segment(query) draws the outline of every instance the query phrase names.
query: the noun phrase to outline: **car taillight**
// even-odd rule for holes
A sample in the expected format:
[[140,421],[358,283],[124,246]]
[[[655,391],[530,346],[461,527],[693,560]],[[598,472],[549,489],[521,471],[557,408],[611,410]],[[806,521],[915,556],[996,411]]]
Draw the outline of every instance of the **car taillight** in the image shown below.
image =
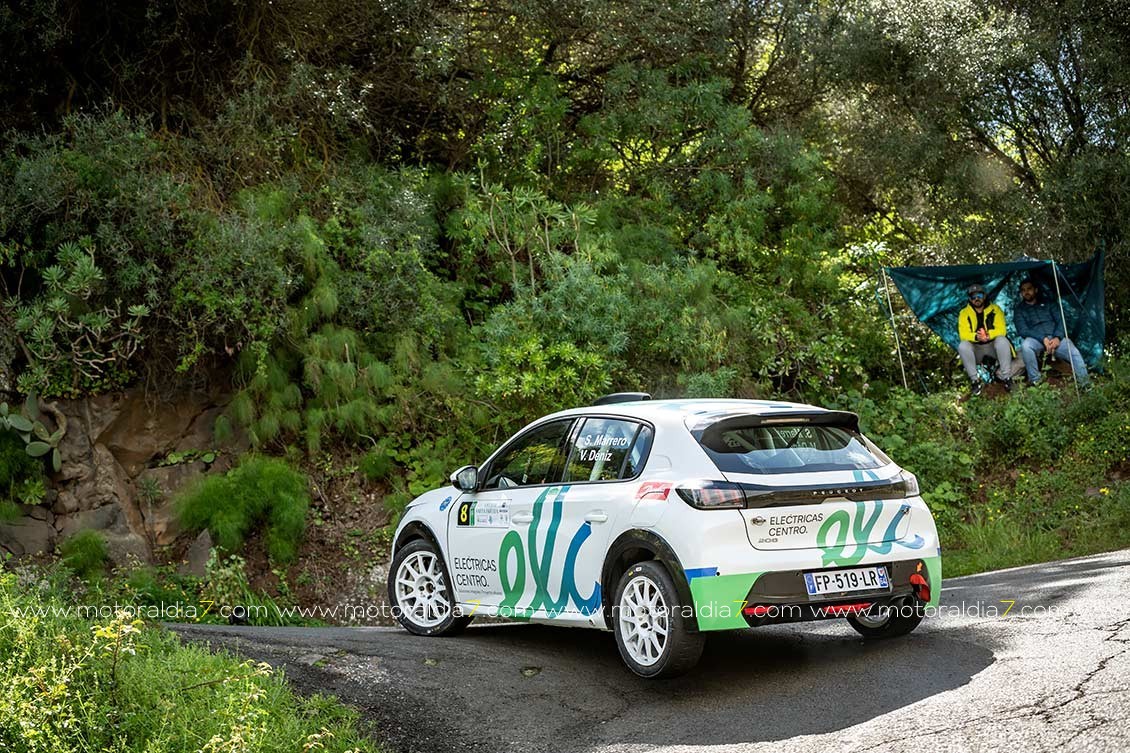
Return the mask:
[[739,485],[732,482],[705,480],[681,484],[676,489],[677,495],[694,508],[705,510],[728,509],[740,509],[746,507],[746,495]]
[[916,597],[923,602],[929,602],[931,597],[930,589],[927,581],[921,574],[916,573],[911,575],[909,580]]
[[899,474],[896,481],[892,486],[892,492],[901,493],[904,498],[920,496],[920,488],[916,476],[908,471],[902,470]]

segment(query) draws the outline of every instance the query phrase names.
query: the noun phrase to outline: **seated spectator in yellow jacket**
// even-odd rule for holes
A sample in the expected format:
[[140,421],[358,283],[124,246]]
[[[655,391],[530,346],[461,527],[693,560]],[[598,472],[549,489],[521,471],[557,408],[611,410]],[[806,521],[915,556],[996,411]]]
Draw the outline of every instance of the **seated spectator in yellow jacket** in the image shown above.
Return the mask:
[[980,284],[974,284],[967,288],[968,305],[962,309],[958,316],[958,329],[960,340],[958,351],[962,364],[971,383],[973,395],[981,394],[982,384],[976,366],[986,355],[995,356],[998,364],[996,379],[1010,389],[1012,369],[1012,349],[1006,334],[1005,314],[997,304],[987,302],[985,290]]

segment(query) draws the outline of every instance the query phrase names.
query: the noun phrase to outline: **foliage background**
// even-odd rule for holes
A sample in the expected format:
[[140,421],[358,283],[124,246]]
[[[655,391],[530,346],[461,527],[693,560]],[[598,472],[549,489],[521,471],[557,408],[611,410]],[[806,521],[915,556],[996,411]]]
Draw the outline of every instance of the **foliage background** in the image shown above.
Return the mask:
[[956,506],[952,526],[979,521],[969,496],[1017,450],[1032,467],[1055,467],[1069,451],[1105,453],[1126,406],[1114,398],[1059,419],[1068,402],[1039,391],[1003,408],[960,407],[945,389],[958,377],[954,356],[898,309],[915,395],[891,387],[900,379],[877,272],[882,265],[1007,260],[1022,254],[1074,262],[1107,249],[1110,355],[1117,358],[1127,335],[1128,107],[1127,16],[1115,0],[1008,2],[868,0],[640,4],[613,0],[349,3],[187,0],[173,5],[37,1],[0,7],[0,243],[0,390],[49,396],[86,396],[138,383],[169,391],[217,381],[236,395],[217,433],[244,433],[257,450],[302,462],[355,463],[395,510],[538,415],[615,390],[645,390],[657,395],[786,397],[859,409],[901,462],[922,471],[935,504]]

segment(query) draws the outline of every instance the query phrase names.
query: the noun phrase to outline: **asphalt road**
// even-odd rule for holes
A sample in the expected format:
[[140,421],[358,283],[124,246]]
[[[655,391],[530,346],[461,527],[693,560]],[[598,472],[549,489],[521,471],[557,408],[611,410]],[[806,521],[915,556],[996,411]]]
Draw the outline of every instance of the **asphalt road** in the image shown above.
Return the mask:
[[711,635],[700,666],[686,677],[660,682],[639,680],[622,667],[610,632],[526,625],[474,626],[459,638],[419,638],[391,628],[264,628],[173,625],[178,634],[279,666],[302,692],[329,692],[358,707],[393,751],[422,751],[828,751],[1130,750],[1130,550],[946,581],[941,612],[905,639],[865,644],[844,621],[814,623]]

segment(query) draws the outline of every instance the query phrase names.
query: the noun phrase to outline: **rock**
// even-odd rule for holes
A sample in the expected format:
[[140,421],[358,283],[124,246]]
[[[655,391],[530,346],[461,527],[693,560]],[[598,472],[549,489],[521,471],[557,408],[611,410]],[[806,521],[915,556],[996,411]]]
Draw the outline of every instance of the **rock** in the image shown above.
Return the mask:
[[53,517],[49,509],[37,505],[33,506],[29,505],[20,505],[24,515],[36,520],[47,521]]
[[129,479],[106,447],[102,445],[96,445],[91,452],[91,466],[76,482],[60,490],[56,506],[62,514],[67,514],[92,509],[114,503],[120,503],[131,498]]
[[57,407],[67,418],[67,431],[60,444],[63,469],[53,477],[48,499],[35,519],[52,529],[46,534],[36,534],[33,544],[47,537],[52,543],[87,528],[102,531],[113,541],[116,558],[124,563],[130,556],[148,560],[152,547],[172,544],[182,532],[172,501],[183,488],[208,472],[223,472],[239,454],[237,446],[220,454],[211,468],[200,462],[150,468],[173,451],[188,453],[215,449],[213,430],[216,418],[224,411],[228,399],[216,393],[193,392],[165,402],[139,388],[120,393],[73,401],[57,400]]
[[59,480],[68,481],[85,478],[93,475],[92,447],[92,438],[99,436],[116,417],[120,411],[121,395],[117,394],[72,401],[60,400],[57,404],[68,420],[67,432],[62,439],[59,446],[62,464]]
[[109,560],[117,568],[124,568],[137,563],[147,563],[151,561],[152,555],[148,542],[141,536],[132,532],[122,533],[107,531],[102,534],[106,542]]
[[197,416],[173,448],[177,451],[182,452],[197,450],[203,451],[214,448],[216,444],[214,437],[214,428],[216,419],[225,411],[227,405],[221,405],[206,409]]
[[[145,521],[150,538],[156,545],[164,545],[172,543],[183,531],[175,510],[175,500],[179,492],[204,476],[208,467],[201,461],[171,466],[147,469],[137,478],[136,483],[138,507]],[[155,492],[153,500],[148,497],[147,487]]]
[[85,416],[90,437],[100,436],[105,430],[117,417],[120,412],[124,395],[119,393],[95,397],[85,401]]
[[17,557],[53,552],[56,538],[54,527],[47,521],[26,516],[11,522],[0,524],[0,549],[8,552]]
[[300,654],[296,659],[297,662],[310,666],[321,666],[325,664],[327,657],[325,654],[313,653]]
[[132,390],[123,400],[120,413],[95,439],[97,443],[105,445],[130,477],[135,477],[152,461],[172,451],[210,404],[209,396],[194,392],[173,403],[149,403],[141,390]]
[[80,505],[78,498],[74,492],[68,491],[62,491],[58,493],[56,501],[52,506],[52,511],[57,515],[65,515],[72,514],[79,511]]
[[213,544],[212,540],[208,531],[202,531],[196,538],[185,553],[182,563],[178,569],[179,574],[204,577],[206,573],[206,566]]
[[60,540],[67,539],[82,530],[111,531],[117,533],[129,533],[130,529],[120,506],[116,501],[94,509],[82,511],[69,515],[56,517],[56,525]]
[[150,538],[156,546],[164,546],[172,543],[183,533],[184,529],[176,512],[175,505],[169,501],[164,504],[145,513],[147,530]]

